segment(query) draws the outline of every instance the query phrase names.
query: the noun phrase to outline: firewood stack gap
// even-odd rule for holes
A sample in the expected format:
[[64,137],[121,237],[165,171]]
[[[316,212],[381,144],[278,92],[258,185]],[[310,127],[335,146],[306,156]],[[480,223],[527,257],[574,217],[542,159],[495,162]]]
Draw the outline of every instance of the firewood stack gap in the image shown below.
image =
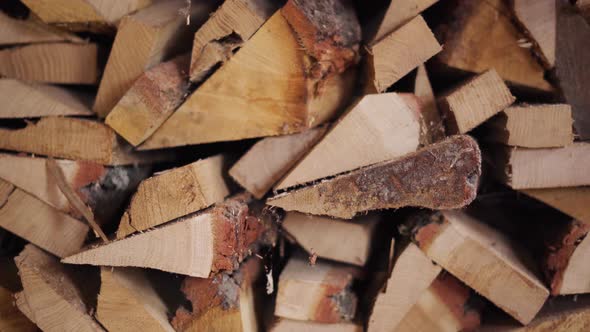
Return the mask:
[[4,0],[0,8],[0,331],[215,331],[219,332],[590,331],[590,104],[590,0],[104,0]]

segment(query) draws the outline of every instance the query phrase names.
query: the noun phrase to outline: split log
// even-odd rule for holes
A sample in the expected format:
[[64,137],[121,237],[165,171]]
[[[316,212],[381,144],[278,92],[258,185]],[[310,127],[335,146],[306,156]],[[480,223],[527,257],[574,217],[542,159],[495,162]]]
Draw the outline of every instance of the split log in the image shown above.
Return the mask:
[[259,289],[259,282],[262,275],[262,264],[258,258],[252,257],[244,262],[236,272],[230,273],[220,273],[209,279],[188,277],[183,281],[182,290],[192,305],[192,311],[182,308],[178,309],[172,323],[176,331],[196,332],[203,331],[229,331],[256,332],[261,330],[261,322],[258,318],[259,314],[257,310],[262,309],[257,307],[262,289]]
[[532,189],[522,190],[523,193],[536,199],[574,218],[587,223],[590,223],[590,187],[572,187],[568,188],[560,188]]
[[372,23],[368,30],[375,30],[374,34],[366,39],[370,41],[370,44],[383,39],[388,34],[396,30],[401,26],[417,16],[439,0],[392,0],[385,10],[383,15],[379,17]]
[[411,71],[441,51],[441,47],[434,36],[432,32],[422,17],[418,16],[398,29],[386,35],[379,41],[368,48],[367,53],[367,91],[372,93],[379,92],[384,92],[389,87]]
[[208,74],[212,72],[217,65],[227,62],[240,47],[251,38],[251,37],[279,7],[279,2],[268,0],[230,0],[224,2],[200,28],[195,34],[193,44],[190,68],[190,80],[194,82],[202,82]]
[[495,68],[503,79],[516,86],[530,89],[534,91],[549,92],[553,91],[553,87],[544,79],[544,68],[533,56],[528,48],[521,47],[524,36],[511,21],[512,14],[510,9],[504,0],[473,1],[467,0],[459,0],[456,7],[448,21],[452,23],[440,27],[436,32],[438,38],[445,45],[444,49],[436,58],[448,68],[471,73],[482,73],[490,69]]
[[234,140],[296,133],[318,125],[330,119],[347,103],[353,89],[355,72],[352,66],[357,62],[360,37],[360,27],[351,3],[335,0],[328,0],[320,2],[304,2],[291,0],[269,19],[232,58],[203,83],[155,133],[139,149],[149,149]]
[[590,143],[584,142],[577,142],[563,148],[551,148],[535,149],[498,147],[494,152],[494,166],[497,176],[508,185],[514,189],[528,189],[585,186],[590,184]]
[[24,152],[60,158],[89,161],[105,165],[120,165],[154,163],[160,161],[169,161],[174,157],[173,153],[164,151],[155,153],[137,152],[131,150],[130,146],[120,141],[115,132],[107,126],[98,121],[82,119],[61,117],[45,117],[34,123],[28,123],[25,128],[17,129],[0,128],[0,148],[13,151]]
[[362,326],[354,323],[349,322],[329,324],[306,321],[294,320],[282,318],[277,318],[269,330],[271,332],[298,332],[302,331],[309,332],[362,332],[363,330]]
[[417,150],[424,141],[422,119],[419,113],[408,106],[403,97],[395,93],[380,94],[366,95],[355,104],[349,110],[329,131],[277,185],[274,189],[283,189],[307,183],[376,163],[398,157]]
[[447,130],[453,134],[462,134],[467,133],[507,107],[515,101],[515,97],[512,95],[502,79],[493,68],[468,81],[441,98],[440,102],[440,106],[446,118]]
[[556,0],[512,0],[513,9],[517,20],[526,31],[531,38],[534,44],[536,53],[540,58],[548,69],[553,68],[555,64],[556,48],[556,31],[557,29]]
[[81,44],[65,43],[41,43],[4,49],[0,51],[0,75],[4,77],[31,81],[66,84],[95,84],[97,81],[98,70],[97,59],[97,45],[92,43]]
[[281,178],[321,139],[329,127],[321,126],[295,134],[264,138],[252,146],[232,167],[229,172],[232,178],[253,195],[260,200],[272,187]]
[[360,271],[350,266],[336,264],[320,260],[314,265],[310,265],[306,259],[301,257],[292,257],[289,261],[279,277],[278,290],[275,307],[275,315],[284,318],[317,322],[322,323],[336,323],[350,321],[355,317],[357,305],[357,297],[353,292],[351,288],[354,280],[360,276]]
[[416,74],[414,85],[414,93],[418,99],[420,104],[420,111],[425,124],[425,130],[427,134],[426,140],[431,143],[441,140],[446,136],[445,127],[438,108],[436,99],[425,65],[421,64],[418,68]]
[[59,212],[52,207],[3,180],[0,180],[0,227],[13,233],[59,257],[63,257],[74,254],[80,250],[88,234],[88,226],[64,213]]
[[250,210],[248,204],[250,196],[242,195],[227,200],[207,210],[193,214],[127,238],[116,240],[107,244],[95,246],[78,254],[63,259],[63,263],[123,267],[129,266],[150,268],[197,277],[206,278],[212,273],[220,271],[231,271],[237,269],[238,265],[258,244],[258,237],[263,233],[265,226]]
[[75,35],[40,23],[30,18],[25,20],[13,18],[0,11],[0,45],[9,45],[28,44],[48,42],[62,42],[66,41],[78,43],[83,42],[83,40]]
[[136,147],[153,134],[181,103],[188,91],[188,76],[189,54],[176,57],[169,61],[158,65],[148,70],[139,77],[122,97],[107,116],[105,122],[127,141]]
[[[100,117],[106,117],[113,108],[138,77],[145,71],[167,58],[186,50],[185,45],[190,45],[190,39],[194,30],[186,26],[186,17],[180,14],[179,10],[186,6],[186,1],[182,0],[158,2],[129,16],[124,17],[120,23],[98,91],[93,109]],[[192,28],[200,25],[207,17],[209,13],[213,8],[214,1],[201,1],[191,5],[190,19]],[[134,52],[128,52],[131,48]]]
[[[305,251],[311,255],[316,255],[321,258],[325,258],[355,265],[363,266],[368,260],[374,235],[379,218],[377,215],[370,215],[359,217],[353,220],[342,220],[316,216],[311,216],[295,212],[288,212],[283,220],[281,224],[283,228]],[[348,243],[344,247],[342,243]]]
[[223,200],[230,192],[223,175],[224,165],[224,158],[221,154],[207,159],[200,160],[185,166],[165,171],[145,180],[140,183],[138,188],[132,198],[128,209],[122,217],[117,234],[117,238],[122,238],[134,232],[140,232],[178,218],[203,209]]
[[83,116],[89,116],[93,115],[88,106],[90,103],[91,96],[86,94],[56,86],[32,83],[11,79],[0,79],[0,105],[4,105],[0,110],[0,118],[27,118],[51,116],[66,116],[70,115]]
[[571,107],[566,104],[551,104],[529,105],[524,105],[510,106],[494,118],[484,124],[485,135],[482,135],[483,139],[498,142],[506,145],[533,148],[540,148],[561,147],[572,144],[574,140],[572,125]]
[[101,272],[101,286],[97,304],[96,318],[104,327],[110,331],[163,331],[173,332],[174,330],[168,320],[166,306],[152,286],[142,270],[133,268],[118,268],[102,267]]
[[27,245],[19,256],[15,258],[23,286],[23,292],[24,296],[20,296],[19,307],[27,316],[32,317],[35,323],[44,331],[104,331],[100,326],[91,316],[81,291],[75,283],[72,273],[67,267],[60,264],[58,260],[32,245]]
[[427,213],[415,216],[409,226],[412,235],[412,239],[426,255],[463,282],[488,299],[521,323],[526,324],[532,320],[541,308],[550,293],[522,258],[526,253],[504,235],[461,211],[445,211],[431,214]]
[[283,208],[288,211],[297,211],[348,219],[360,212],[378,209],[395,208],[406,206],[416,206],[437,209],[450,209],[462,207],[468,204],[475,198],[478,180],[481,173],[481,155],[477,143],[468,136],[455,136],[397,159],[376,164],[305,187],[277,195],[267,200],[267,204]]

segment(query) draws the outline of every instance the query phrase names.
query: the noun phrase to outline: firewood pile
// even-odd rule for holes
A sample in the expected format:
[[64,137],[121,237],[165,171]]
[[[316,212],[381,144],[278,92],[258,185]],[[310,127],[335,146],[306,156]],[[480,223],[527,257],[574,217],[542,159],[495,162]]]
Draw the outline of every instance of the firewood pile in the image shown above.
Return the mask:
[[309,331],[590,331],[590,278],[590,97],[590,1],[584,0],[223,0],[4,0],[0,12],[0,331]]

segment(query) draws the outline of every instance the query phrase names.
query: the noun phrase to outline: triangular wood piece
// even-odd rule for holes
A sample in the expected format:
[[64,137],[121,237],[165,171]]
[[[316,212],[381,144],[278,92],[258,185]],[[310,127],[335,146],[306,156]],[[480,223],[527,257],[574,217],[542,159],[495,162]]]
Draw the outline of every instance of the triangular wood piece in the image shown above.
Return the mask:
[[45,253],[32,245],[28,245],[15,260],[18,267],[24,291],[24,295],[21,299],[26,306],[25,312],[29,313],[33,321],[44,331],[104,331],[100,326],[91,316],[81,291],[75,283],[72,273],[55,258]]
[[101,272],[101,286],[97,304],[96,318],[108,331],[141,331],[150,332],[162,331],[173,332],[174,330],[168,320],[166,306],[154,289],[141,269],[131,268],[118,268],[102,267]]
[[512,4],[516,19],[527,32],[530,37],[532,37],[537,54],[541,57],[547,68],[552,68],[555,64],[556,49],[557,11],[555,0],[513,0]]
[[36,325],[21,312],[17,306],[13,297],[13,293],[8,289],[0,286],[0,331],[7,332],[34,332],[39,330]]
[[269,332],[298,332],[302,331],[309,332],[362,332],[363,328],[361,325],[349,322],[329,324],[308,321],[294,320],[283,318],[276,318],[276,320],[270,328]]
[[522,190],[522,192],[556,209],[574,218],[587,223],[590,223],[590,187],[572,187],[568,188],[558,188],[532,189]]
[[222,201],[230,192],[224,178],[224,158],[222,154],[195,162],[185,166],[165,171],[145,180],[140,183],[138,188],[131,200],[130,206],[123,216],[117,232],[117,238],[122,238],[134,232],[140,232],[208,207],[213,204]]
[[428,142],[435,142],[443,139],[446,135],[445,130],[445,126],[438,108],[436,99],[425,65],[420,65],[417,70],[414,85],[414,94],[418,99],[422,117],[424,120]]
[[477,185],[481,171],[481,154],[477,144],[470,136],[453,136],[445,140],[399,158],[365,167],[309,186],[287,192],[268,199],[267,204],[280,207],[286,210],[349,219],[358,213],[371,210],[414,206],[435,209],[450,209],[463,207],[468,204],[475,198]]
[[122,267],[145,267],[197,277],[207,278],[213,272],[236,269],[256,243],[258,236],[263,230],[263,226],[260,220],[249,212],[248,202],[250,197],[245,195],[228,199],[223,203],[204,211],[184,217],[178,220],[124,239],[116,240],[107,244],[97,246],[62,260],[64,263]]
[[13,18],[0,11],[0,45],[7,45],[28,44],[46,42],[60,42],[65,41],[82,43],[84,41],[75,35],[43,24],[30,18],[25,20]]
[[300,2],[291,0],[269,19],[232,58],[203,83],[179,108],[139,149],[149,149],[289,134],[303,131],[329,120],[348,100],[351,93],[354,71],[348,68],[356,63],[360,37],[360,27],[351,4],[335,0],[321,2]]
[[302,159],[279,183],[274,189],[283,189],[310,182],[383,161],[395,158],[417,150],[422,142],[423,128],[422,119],[419,113],[408,106],[403,98],[395,93],[366,95],[358,101]]

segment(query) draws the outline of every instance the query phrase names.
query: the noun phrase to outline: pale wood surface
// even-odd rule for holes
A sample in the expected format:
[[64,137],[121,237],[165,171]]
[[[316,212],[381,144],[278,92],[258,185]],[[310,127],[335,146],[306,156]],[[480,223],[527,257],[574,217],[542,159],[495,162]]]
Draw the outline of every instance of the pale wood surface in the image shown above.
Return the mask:
[[[556,293],[560,295],[569,294],[579,294],[590,293],[590,268],[587,263],[587,259],[590,254],[590,239],[587,235],[590,227],[586,224],[579,225],[577,221],[574,221],[573,229],[570,234],[566,234],[561,241],[564,246],[573,246],[571,255],[567,258],[567,264],[561,273],[561,280],[558,285],[557,289],[551,289],[554,296]],[[570,243],[574,237],[576,241],[573,245]]]
[[434,36],[432,32],[422,17],[418,16],[402,26],[398,29],[388,34],[368,49],[368,84],[367,89],[371,92],[383,92],[390,86],[421,64],[425,62],[436,54],[441,51],[441,47]]
[[420,114],[409,107],[401,96],[395,93],[366,95],[355,104],[348,111],[328,132],[276,186],[275,189],[283,189],[310,182],[379,162],[395,158],[417,150],[420,146],[422,133]]
[[530,189],[522,190],[522,192],[553,207],[574,218],[587,223],[590,223],[590,187],[572,187],[568,188],[558,188]]
[[151,68],[137,78],[131,87],[122,97],[107,116],[105,122],[132,145],[137,146],[150,136],[172,113],[180,104],[188,91],[188,77],[189,55],[185,54]]
[[1,286],[0,287],[0,330],[4,332],[29,332],[38,331],[38,329],[17,307],[12,293],[7,289]]
[[[315,253],[319,257],[356,265],[362,266],[368,261],[375,228],[380,218],[375,215],[371,215],[359,217],[353,220],[342,220],[325,217],[307,215],[296,212],[288,212],[282,222],[283,229],[296,240],[298,244],[306,250],[310,255]],[[345,247],[342,243],[346,243]]]
[[423,11],[438,1],[439,0],[392,0],[388,6],[381,21],[377,25],[377,29],[375,35],[372,39],[373,43],[380,40],[388,34],[394,31],[405,23],[418,15]]
[[117,238],[122,238],[134,232],[140,232],[180,217],[205,208],[224,199],[230,192],[224,178],[224,158],[221,154],[207,159],[200,160],[185,166],[165,171],[141,182],[131,201],[129,208],[123,217],[117,233]]
[[58,42],[62,41],[79,42],[83,41],[77,36],[61,30],[47,26],[30,18],[25,20],[13,18],[0,11],[0,45],[7,45],[26,44],[46,42]]
[[516,18],[525,29],[536,44],[539,54],[549,69],[555,65],[556,45],[556,4],[555,0],[514,0],[512,3]]
[[432,143],[440,140],[445,137],[445,127],[438,108],[436,99],[425,65],[423,64],[418,67],[414,84],[414,93],[419,100],[420,108],[420,112],[424,120],[426,133],[427,133],[427,140]]
[[275,183],[285,175],[316,142],[322,138],[328,128],[325,125],[320,127],[312,128],[297,134],[279,136],[275,137],[268,137],[261,140],[251,147],[231,168],[229,172],[233,179],[259,199],[263,197],[272,187]]
[[118,268],[102,267],[101,272],[101,288],[98,297],[96,316],[98,321],[107,329],[111,331],[164,331],[173,332],[174,330],[168,321],[166,305],[158,295],[141,269],[131,268]]
[[270,328],[269,331],[274,332],[359,332],[363,331],[362,326],[354,323],[337,323],[329,324],[287,319],[283,318],[277,318],[277,319]]
[[41,84],[30,83],[13,79],[0,79],[0,104],[4,106],[0,110],[0,118],[25,118],[51,116],[65,116],[70,115],[85,116],[89,116],[93,114],[89,108],[90,100],[91,96],[86,94],[77,92],[56,86]]
[[507,145],[534,148],[560,147],[572,144],[574,140],[571,109],[570,105],[564,104],[540,104],[538,105],[521,105],[511,106],[505,109],[501,114],[485,124],[486,134],[483,139],[499,142]]
[[230,0],[224,2],[199,29],[194,35],[190,69],[190,79],[194,82],[200,82],[210,73],[217,64],[222,64],[229,60],[235,51],[248,41],[251,37],[278,8],[278,3],[271,0]]
[[97,45],[92,43],[83,44],[63,43],[43,43],[4,49],[0,51],[0,75],[5,77],[31,81],[66,84],[95,84],[97,81],[98,70],[97,66]]
[[27,245],[15,260],[19,271],[24,291],[23,299],[31,316],[36,324],[44,331],[104,331],[88,313],[88,307],[84,302],[80,291],[66,267],[59,263],[57,259],[45,253],[32,245]]
[[515,99],[506,85],[495,69],[492,69],[481,74],[458,87],[444,97],[440,100],[441,107],[446,114],[447,128],[449,132],[455,134],[459,133],[463,134],[468,132],[504,109],[513,103]]

